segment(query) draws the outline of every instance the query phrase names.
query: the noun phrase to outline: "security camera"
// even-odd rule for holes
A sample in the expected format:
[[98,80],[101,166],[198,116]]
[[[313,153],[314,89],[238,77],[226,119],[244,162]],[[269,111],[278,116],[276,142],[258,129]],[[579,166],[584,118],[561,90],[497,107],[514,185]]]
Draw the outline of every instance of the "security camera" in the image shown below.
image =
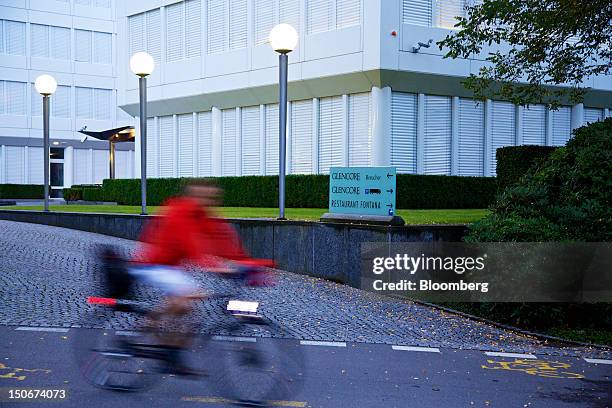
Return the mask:
[[421,48],[430,48],[431,44],[433,43],[433,39],[429,39],[427,43],[419,42],[418,42],[412,46],[412,50],[410,50],[414,53],[418,53]]

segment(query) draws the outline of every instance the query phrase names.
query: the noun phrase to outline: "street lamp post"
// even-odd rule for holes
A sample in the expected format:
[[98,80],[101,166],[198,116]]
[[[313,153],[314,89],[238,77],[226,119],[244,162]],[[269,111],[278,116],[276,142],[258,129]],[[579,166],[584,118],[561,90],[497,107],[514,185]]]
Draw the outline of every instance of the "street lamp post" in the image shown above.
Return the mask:
[[141,152],[141,215],[147,215],[146,200],[146,151],[147,117],[146,106],[147,102],[146,87],[146,77],[152,73],[154,69],[154,60],[147,52],[137,52],[130,58],[130,68],[133,73],[139,77],[139,94],[140,116],[140,128],[141,142],[140,146]]
[[43,133],[44,177],[44,211],[49,212],[49,186],[50,156],[50,149],[49,122],[50,112],[49,108],[50,104],[50,97],[55,91],[57,87],[57,82],[51,75],[44,74],[37,77],[35,81],[35,89],[43,96]]
[[294,50],[298,42],[298,33],[290,24],[279,24],[272,29],[269,36],[269,40],[273,50],[279,53],[279,89],[280,93],[279,98],[279,215],[278,219],[285,220],[285,183],[286,161],[286,139],[287,117],[287,94],[288,72],[288,54]]

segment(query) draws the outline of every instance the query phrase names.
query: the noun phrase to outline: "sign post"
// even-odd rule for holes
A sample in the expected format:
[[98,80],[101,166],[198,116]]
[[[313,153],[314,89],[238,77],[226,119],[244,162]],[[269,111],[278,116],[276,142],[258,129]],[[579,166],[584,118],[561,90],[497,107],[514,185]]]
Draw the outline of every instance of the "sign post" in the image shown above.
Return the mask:
[[396,168],[392,167],[331,167],[330,172],[329,203],[329,212],[323,215],[320,221],[329,222],[348,222],[384,225],[404,225],[404,220],[396,214]]

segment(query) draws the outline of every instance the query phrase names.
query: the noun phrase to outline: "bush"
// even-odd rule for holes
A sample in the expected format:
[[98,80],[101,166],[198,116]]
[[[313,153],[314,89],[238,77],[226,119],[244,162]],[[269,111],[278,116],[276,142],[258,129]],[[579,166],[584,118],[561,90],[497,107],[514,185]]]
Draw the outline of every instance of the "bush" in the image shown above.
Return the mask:
[[82,190],[82,199],[85,201],[101,202],[105,201],[105,193],[102,187],[84,187]]
[[[573,138],[566,145],[553,152],[545,162],[531,168],[519,182],[506,188],[492,206],[490,215],[472,225],[466,242],[501,242],[506,241],[527,242],[572,241],[599,242],[612,240],[612,187],[612,117],[576,130]],[[518,324],[525,324],[531,327],[586,327],[611,326],[612,307],[610,303],[590,304],[494,304],[473,305],[481,314],[493,318],[504,316],[503,321]]]
[[496,149],[496,155],[497,165],[496,169],[499,188],[503,190],[506,187],[516,183],[525,175],[532,166],[542,164],[557,147],[543,146],[526,145],[524,146],[509,146]]
[[83,200],[83,189],[78,186],[74,186],[69,188],[64,188],[62,191],[64,200],[68,201],[72,201]]
[[[485,208],[493,201],[497,187],[495,178],[446,176],[416,175],[400,174],[397,180],[397,208]],[[278,176],[243,176],[241,177],[220,177],[214,179],[225,192],[224,205],[235,207],[278,207]],[[309,208],[327,208],[329,199],[329,175],[288,175],[286,179],[286,207]],[[133,205],[140,205],[140,180],[117,179],[113,180],[108,179],[103,182],[104,194],[107,201],[115,201],[120,204]],[[147,184],[147,203],[151,205],[159,205],[172,196],[179,194],[189,178],[168,178],[166,179],[148,179]]]
[[0,184],[0,198],[5,199],[40,199],[44,198],[44,189],[43,185],[21,184]]

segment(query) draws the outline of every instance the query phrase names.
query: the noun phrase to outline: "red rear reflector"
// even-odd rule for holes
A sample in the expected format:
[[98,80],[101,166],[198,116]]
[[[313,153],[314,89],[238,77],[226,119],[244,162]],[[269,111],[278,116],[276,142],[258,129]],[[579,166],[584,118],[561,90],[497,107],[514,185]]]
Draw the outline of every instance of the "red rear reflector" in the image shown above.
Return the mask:
[[112,298],[94,297],[88,297],[87,299],[87,303],[89,304],[93,304],[109,306],[113,306],[117,304],[117,300]]

